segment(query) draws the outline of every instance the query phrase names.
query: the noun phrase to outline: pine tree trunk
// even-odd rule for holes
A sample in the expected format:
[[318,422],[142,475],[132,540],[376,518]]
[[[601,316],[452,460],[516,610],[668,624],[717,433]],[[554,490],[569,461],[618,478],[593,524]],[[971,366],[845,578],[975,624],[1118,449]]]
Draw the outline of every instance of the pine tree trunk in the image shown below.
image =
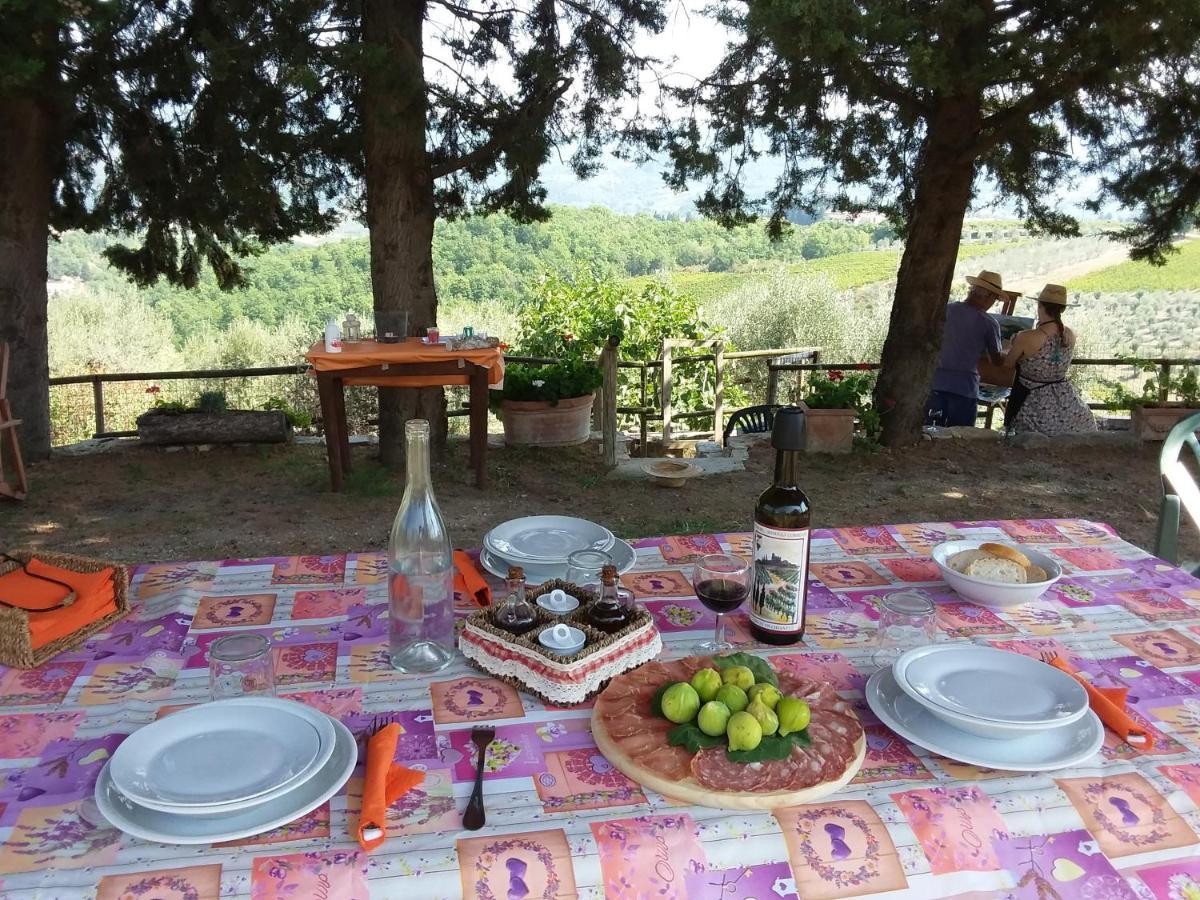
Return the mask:
[[931,121],[917,170],[913,206],[901,262],[875,396],[882,415],[883,441],[887,446],[907,446],[919,441],[932,380],[939,356],[944,328],[946,304],[950,295],[964,217],[972,195],[975,161],[969,145],[979,130],[980,110],[977,100],[946,100]]
[[[433,278],[432,244],[435,216],[433,184],[426,148],[426,89],[423,75],[422,34],[426,3],[389,0],[364,0],[362,16],[363,41],[385,51],[378,60],[369,62],[364,78],[360,112],[364,124],[367,220],[370,234],[372,288],[376,318],[391,311],[408,311],[408,335],[419,335],[436,322],[437,303]],[[385,465],[398,468],[404,455],[404,423],[411,418],[428,418],[435,447],[444,446],[447,407],[442,387],[418,389],[379,389],[380,456]]]
[[30,462],[48,457],[51,444],[49,409],[46,270],[54,158],[52,119],[48,109],[26,91],[0,94],[0,216],[0,343],[9,342],[11,354],[7,393],[15,416],[23,422],[18,431],[24,458]]

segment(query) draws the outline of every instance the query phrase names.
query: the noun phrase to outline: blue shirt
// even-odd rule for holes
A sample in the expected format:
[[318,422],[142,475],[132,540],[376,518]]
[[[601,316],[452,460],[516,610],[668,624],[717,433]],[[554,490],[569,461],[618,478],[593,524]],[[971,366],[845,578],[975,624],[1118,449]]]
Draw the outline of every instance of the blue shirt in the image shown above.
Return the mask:
[[960,301],[947,304],[945,325],[940,362],[934,376],[932,389],[972,398],[977,398],[979,386],[978,359],[988,353],[1000,353],[1001,339],[998,322],[987,313],[965,302]]

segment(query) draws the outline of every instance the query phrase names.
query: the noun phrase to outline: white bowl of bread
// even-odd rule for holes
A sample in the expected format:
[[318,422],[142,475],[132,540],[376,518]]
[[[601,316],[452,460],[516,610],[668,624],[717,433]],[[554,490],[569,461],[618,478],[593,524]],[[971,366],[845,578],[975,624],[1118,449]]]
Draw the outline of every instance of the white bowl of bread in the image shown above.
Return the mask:
[[1019,549],[1007,544],[974,540],[946,541],[933,548],[932,556],[948,585],[965,598],[980,604],[1000,608],[1017,606],[1037,599],[1062,576],[1061,566],[1047,555],[1028,549]]

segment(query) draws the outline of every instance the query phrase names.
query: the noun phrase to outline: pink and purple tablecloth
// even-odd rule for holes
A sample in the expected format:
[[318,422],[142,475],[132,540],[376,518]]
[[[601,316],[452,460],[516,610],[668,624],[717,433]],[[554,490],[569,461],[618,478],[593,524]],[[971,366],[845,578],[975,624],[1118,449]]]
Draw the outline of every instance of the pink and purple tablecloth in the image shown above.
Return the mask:
[[[1088,766],[1041,775],[1004,773],[951,762],[900,740],[861,709],[869,740],[866,764],[851,786],[820,803],[755,814],[678,806],[628,781],[597,752],[588,729],[588,708],[552,709],[460,664],[432,678],[398,677],[386,663],[385,564],[382,553],[165,564],[139,568],[133,582],[134,615],[85,646],[32,671],[0,670],[0,895],[6,898],[373,898],[477,897],[834,898],[888,892],[891,897],[1136,898],[1200,899],[1200,582],[1119,539],[1106,527],[1076,519],[841,528],[815,534],[807,634],[803,645],[769,652],[776,665],[828,680],[860,703],[882,595],[902,587],[926,591],[938,602],[940,631],[1032,655],[1054,649],[1099,683],[1129,687],[1133,713],[1157,736],[1153,753],[1140,753],[1112,736]],[[109,755],[129,732],[180,706],[207,699],[206,646],[233,629],[261,632],[273,640],[280,694],[316,706],[361,731],[376,713],[402,713],[398,758],[427,772],[425,784],[392,807],[388,842],[368,857],[351,841],[361,780],[308,816],[265,835],[225,845],[185,847],[145,843],[109,828],[82,804]],[[964,602],[942,584],[928,554],[934,544],[958,536],[997,539],[1038,547],[1060,560],[1067,576],[1037,603],[997,612]],[[637,543],[638,562],[623,581],[653,613],[672,657],[710,635],[713,621],[692,595],[687,566],[699,554],[725,549],[747,554],[747,534],[651,538]],[[489,825],[474,834],[459,827],[473,776],[468,729],[478,721],[498,728],[485,778]],[[734,616],[732,637],[748,641],[743,619]]]

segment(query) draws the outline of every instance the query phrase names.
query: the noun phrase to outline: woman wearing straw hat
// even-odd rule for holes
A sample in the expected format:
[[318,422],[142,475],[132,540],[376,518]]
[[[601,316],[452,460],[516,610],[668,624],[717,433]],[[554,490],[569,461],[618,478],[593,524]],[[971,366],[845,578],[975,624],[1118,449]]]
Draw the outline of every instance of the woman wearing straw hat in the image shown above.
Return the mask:
[[1017,371],[1006,409],[1005,424],[1007,430],[1035,432],[1048,435],[1094,431],[1096,426],[1093,414],[1066,379],[1075,347],[1075,334],[1063,324],[1062,315],[1068,304],[1065,286],[1047,283],[1036,297],[1038,304],[1037,327],[1015,335],[1004,365]]

